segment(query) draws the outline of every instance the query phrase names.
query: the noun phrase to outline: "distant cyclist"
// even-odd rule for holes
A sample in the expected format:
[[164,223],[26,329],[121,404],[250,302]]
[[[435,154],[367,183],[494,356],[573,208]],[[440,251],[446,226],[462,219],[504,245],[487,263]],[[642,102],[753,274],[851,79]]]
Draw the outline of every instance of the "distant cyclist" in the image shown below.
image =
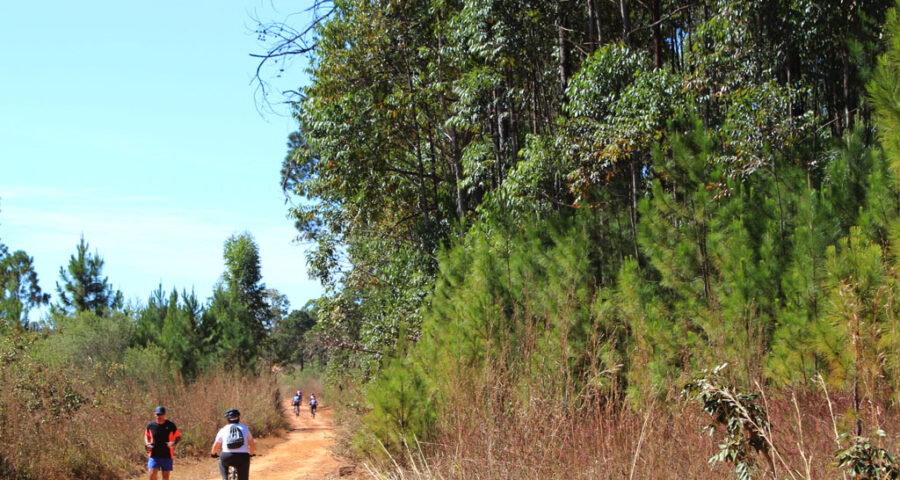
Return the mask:
[[310,394],[309,401],[311,415],[314,419],[316,411],[317,407],[317,400],[315,394]]
[[299,415],[299,408],[301,403],[302,397],[302,393],[299,389],[296,394],[292,397],[292,405],[295,416]]
[[252,434],[246,425],[240,423],[240,412],[236,409],[230,409],[224,414],[229,423],[221,428],[216,435],[214,443],[211,448],[210,455],[215,456],[220,448],[222,453],[219,459],[219,468],[222,479],[226,479],[228,467],[233,467],[237,472],[239,480],[249,480],[250,455],[255,455],[255,447]]

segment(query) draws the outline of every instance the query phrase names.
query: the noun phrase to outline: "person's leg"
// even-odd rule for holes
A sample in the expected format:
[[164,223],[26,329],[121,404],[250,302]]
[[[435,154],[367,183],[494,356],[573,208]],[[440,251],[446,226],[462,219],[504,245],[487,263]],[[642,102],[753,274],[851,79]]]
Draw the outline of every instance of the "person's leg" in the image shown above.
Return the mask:
[[224,462],[224,453],[223,453],[218,462],[220,474],[223,480],[227,480],[226,478],[227,472],[227,468]]
[[150,480],[156,480],[157,478],[157,473],[159,469],[157,467],[152,457],[150,457],[149,459],[148,457],[148,462],[147,466]]
[[168,480],[170,473],[173,469],[173,459],[161,459],[156,466],[160,468],[158,468],[162,473],[162,480]]
[[236,466],[238,474],[238,480],[249,480],[249,476],[250,458],[249,454],[241,455],[241,461]]

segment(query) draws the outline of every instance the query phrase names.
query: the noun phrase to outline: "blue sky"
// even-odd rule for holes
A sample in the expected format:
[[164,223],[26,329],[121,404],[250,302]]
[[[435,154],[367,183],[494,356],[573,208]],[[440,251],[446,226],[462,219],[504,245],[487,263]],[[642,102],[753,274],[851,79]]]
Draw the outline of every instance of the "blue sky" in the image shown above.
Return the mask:
[[[287,137],[297,126],[286,114],[259,113],[251,80],[257,62],[248,55],[263,50],[253,31],[256,19],[279,20],[305,8],[306,2],[256,0],[126,1],[0,1],[0,50],[3,54],[0,72],[0,241],[13,250],[23,249],[34,258],[42,289],[54,294],[59,268],[67,263],[81,235],[104,259],[108,280],[129,299],[144,301],[157,286],[194,289],[200,298],[207,298],[223,270],[222,245],[231,234],[249,230],[259,244],[264,283],[288,295],[294,309],[323,293],[320,285],[306,277],[303,246],[293,243],[295,235],[278,181]],[[302,65],[294,64],[293,75],[275,88],[296,88],[303,82]]]

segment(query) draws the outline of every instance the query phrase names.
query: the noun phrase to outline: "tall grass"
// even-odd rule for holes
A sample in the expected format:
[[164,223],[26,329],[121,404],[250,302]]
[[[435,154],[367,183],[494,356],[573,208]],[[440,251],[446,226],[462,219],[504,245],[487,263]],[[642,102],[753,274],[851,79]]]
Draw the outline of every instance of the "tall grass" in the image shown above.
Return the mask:
[[[674,396],[663,402],[655,403],[641,411],[628,407],[622,410],[589,408],[572,412],[546,401],[535,399],[528,405],[516,402],[507,409],[494,405],[460,402],[446,413],[443,432],[429,443],[408,446],[408,451],[398,458],[387,457],[367,463],[370,473],[377,479],[441,480],[460,479],[496,480],[513,478],[520,479],[730,479],[737,478],[730,464],[708,462],[718,450],[719,434],[707,435],[702,428],[711,421],[696,405]],[[762,469],[756,478],[785,478],[811,480],[843,477],[834,460],[839,445],[835,430],[848,431],[854,425],[851,394],[829,400],[820,392],[794,392],[783,390],[766,392],[773,444],[783,459],[774,472],[764,458],[758,459]],[[876,422],[872,427],[888,430],[888,451],[897,451],[898,412],[877,409],[868,420]]]

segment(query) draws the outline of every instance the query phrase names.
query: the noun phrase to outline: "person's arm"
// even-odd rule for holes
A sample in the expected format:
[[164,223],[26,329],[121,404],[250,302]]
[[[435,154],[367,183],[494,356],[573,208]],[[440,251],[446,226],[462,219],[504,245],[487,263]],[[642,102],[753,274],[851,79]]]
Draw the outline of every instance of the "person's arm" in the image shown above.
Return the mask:
[[168,442],[167,442],[169,447],[172,448],[179,443],[181,439],[181,435],[179,430],[175,427],[174,426],[174,431],[172,434],[172,439]]
[[256,454],[254,439],[252,434],[249,429],[250,428],[246,428],[246,436],[248,447],[249,452],[252,456]]
[[211,446],[210,455],[215,455],[218,451],[220,448],[222,444],[222,440],[220,434],[222,432],[217,432],[213,445]]
[[152,436],[150,431],[148,427],[144,433],[143,438],[145,445],[148,450],[152,448],[153,446],[152,440]]

